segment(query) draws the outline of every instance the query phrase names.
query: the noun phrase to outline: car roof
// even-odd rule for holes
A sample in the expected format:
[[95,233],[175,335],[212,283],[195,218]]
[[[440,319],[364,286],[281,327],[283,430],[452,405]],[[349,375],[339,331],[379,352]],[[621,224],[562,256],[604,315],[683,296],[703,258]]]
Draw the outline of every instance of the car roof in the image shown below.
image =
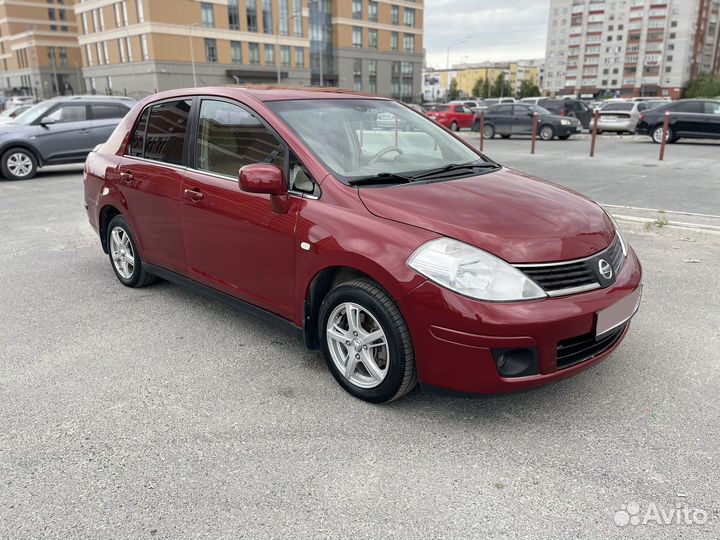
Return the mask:
[[191,95],[199,95],[203,94],[237,98],[249,97],[262,102],[289,100],[312,99],[349,99],[356,98],[382,100],[388,101],[390,99],[339,88],[327,87],[304,87],[256,85],[239,86],[234,84],[225,86],[187,88],[165,91],[147,97],[143,101],[148,102]]
[[82,95],[75,95],[71,96],[59,96],[46,100],[53,102],[71,102],[75,101],[90,102],[123,102],[128,104],[132,104],[136,101],[135,99],[123,96],[112,96]]

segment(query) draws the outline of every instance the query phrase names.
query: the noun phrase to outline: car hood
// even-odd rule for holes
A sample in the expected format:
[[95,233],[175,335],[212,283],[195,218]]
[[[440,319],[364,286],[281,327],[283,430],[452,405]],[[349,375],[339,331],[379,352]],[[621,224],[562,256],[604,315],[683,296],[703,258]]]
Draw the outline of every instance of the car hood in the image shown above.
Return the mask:
[[609,246],[615,235],[614,226],[600,206],[585,197],[556,185],[509,169],[457,180],[379,188],[363,188],[359,190],[361,200],[369,211],[376,216],[412,225],[474,245],[512,263],[538,263],[570,260],[589,256]]

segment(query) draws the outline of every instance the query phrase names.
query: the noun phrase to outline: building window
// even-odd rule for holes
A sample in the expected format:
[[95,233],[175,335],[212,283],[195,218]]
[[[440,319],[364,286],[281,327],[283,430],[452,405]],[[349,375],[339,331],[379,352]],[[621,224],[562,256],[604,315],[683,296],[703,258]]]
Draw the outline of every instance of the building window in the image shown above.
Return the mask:
[[305,64],[304,59],[305,61],[305,52],[304,48],[300,47],[295,47],[295,67],[298,68],[303,68]]
[[140,22],[144,22],[144,15],[143,0],[136,0],[136,5],[138,20]]
[[356,91],[362,91],[362,59],[355,59],[353,62],[353,89]]
[[126,40],[128,59],[128,61],[131,62],[133,61],[132,46],[131,38],[127,36]]
[[128,26],[129,22],[126,0],[122,0],[121,5],[122,9],[124,26]]
[[97,57],[98,61],[98,65],[102,65],[105,64],[103,53],[102,43],[97,41],[96,45]]
[[247,15],[247,21],[248,31],[253,32],[258,32],[257,11],[257,0],[248,0],[246,9]]
[[[122,17],[120,9],[121,9],[121,4],[118,2],[113,5],[114,15],[116,27],[118,27],[119,28],[122,24]],[[83,12],[83,27],[85,28],[86,24],[85,23],[85,15]],[[84,33],[87,33],[86,29]]]
[[142,59],[145,60],[149,60],[149,52],[148,47],[147,36],[145,35],[141,35],[140,37],[141,49]]
[[238,64],[242,64],[242,47],[240,42],[236,41],[231,41],[231,58],[233,63]]
[[81,18],[83,32],[84,34],[88,34],[88,30],[87,13],[82,13]]
[[352,0],[352,18],[355,19],[361,20],[362,18],[362,0]]
[[118,48],[120,55],[120,59],[121,63],[125,63],[127,60],[126,56],[125,41],[121,38],[117,40],[118,44]]
[[259,44],[257,43],[249,43],[249,54],[250,64],[255,65],[259,65],[260,61]]
[[284,36],[289,35],[289,23],[288,4],[288,0],[279,0],[279,33]]
[[56,61],[55,48],[53,47],[47,47],[47,51],[48,61],[50,66],[56,66]]
[[368,20],[372,22],[378,22],[378,6],[377,1],[373,0],[369,0],[368,5]]
[[265,65],[271,66],[275,66],[275,46],[266,44],[264,48],[264,61]]
[[286,67],[290,67],[291,63],[291,51],[290,46],[281,46],[281,66]]
[[399,25],[399,6],[395,5],[391,6],[391,24],[395,25]]
[[239,13],[238,0],[228,0],[228,25],[229,29],[234,30],[240,30],[240,20]]
[[212,38],[205,38],[205,51],[206,61],[209,63],[217,63],[217,47],[216,40]]
[[214,28],[215,26],[214,14],[213,5],[209,3],[203,2],[201,5],[201,18],[203,26],[209,28]]
[[415,36],[412,34],[405,34],[404,37],[404,51],[407,52],[414,52],[415,50]]
[[399,47],[399,34],[396,32],[392,32],[391,35],[391,43],[390,47],[392,51],[398,51]]
[[68,67],[68,63],[67,48],[65,47],[59,47],[59,53],[60,65],[63,67]]
[[263,30],[265,34],[270,34],[274,33],[272,11],[272,0],[263,0]]
[[352,32],[352,39],[353,47],[358,48],[362,48],[362,28],[358,27],[353,27]]
[[368,32],[368,40],[369,48],[372,49],[377,49],[378,47],[378,30],[376,29],[369,29]]
[[405,26],[410,27],[415,27],[415,10],[410,8],[405,8],[404,13],[404,22]]
[[302,0],[293,0],[293,19],[294,35],[297,37],[302,37],[303,35],[302,7]]

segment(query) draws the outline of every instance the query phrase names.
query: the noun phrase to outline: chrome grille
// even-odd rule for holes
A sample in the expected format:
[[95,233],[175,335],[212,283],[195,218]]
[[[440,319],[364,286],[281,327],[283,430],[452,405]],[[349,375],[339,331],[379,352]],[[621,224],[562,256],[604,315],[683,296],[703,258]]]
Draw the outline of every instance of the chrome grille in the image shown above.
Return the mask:
[[[592,256],[582,259],[564,262],[533,265],[514,265],[533,280],[551,296],[560,296],[587,291],[610,285],[621,269],[624,261],[622,245],[620,239],[616,236],[612,244],[604,250]],[[601,279],[597,271],[598,262],[602,257],[613,267],[613,274],[611,282]]]

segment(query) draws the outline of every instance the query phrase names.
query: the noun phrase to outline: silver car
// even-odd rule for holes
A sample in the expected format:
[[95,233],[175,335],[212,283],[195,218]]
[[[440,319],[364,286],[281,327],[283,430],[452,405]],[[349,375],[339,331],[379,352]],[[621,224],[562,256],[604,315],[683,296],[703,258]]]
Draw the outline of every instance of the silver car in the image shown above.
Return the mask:
[[7,123],[0,125],[0,170],[4,178],[16,180],[33,178],[40,166],[73,163],[82,163],[93,148],[106,141],[120,121],[130,110],[135,103],[133,99],[118,97],[94,96],[71,96],[52,99],[36,104]]
[[652,106],[645,102],[615,101],[617,102],[607,102],[600,108],[597,129],[597,133],[608,132],[613,132],[624,133],[622,132],[634,133],[641,113]]

